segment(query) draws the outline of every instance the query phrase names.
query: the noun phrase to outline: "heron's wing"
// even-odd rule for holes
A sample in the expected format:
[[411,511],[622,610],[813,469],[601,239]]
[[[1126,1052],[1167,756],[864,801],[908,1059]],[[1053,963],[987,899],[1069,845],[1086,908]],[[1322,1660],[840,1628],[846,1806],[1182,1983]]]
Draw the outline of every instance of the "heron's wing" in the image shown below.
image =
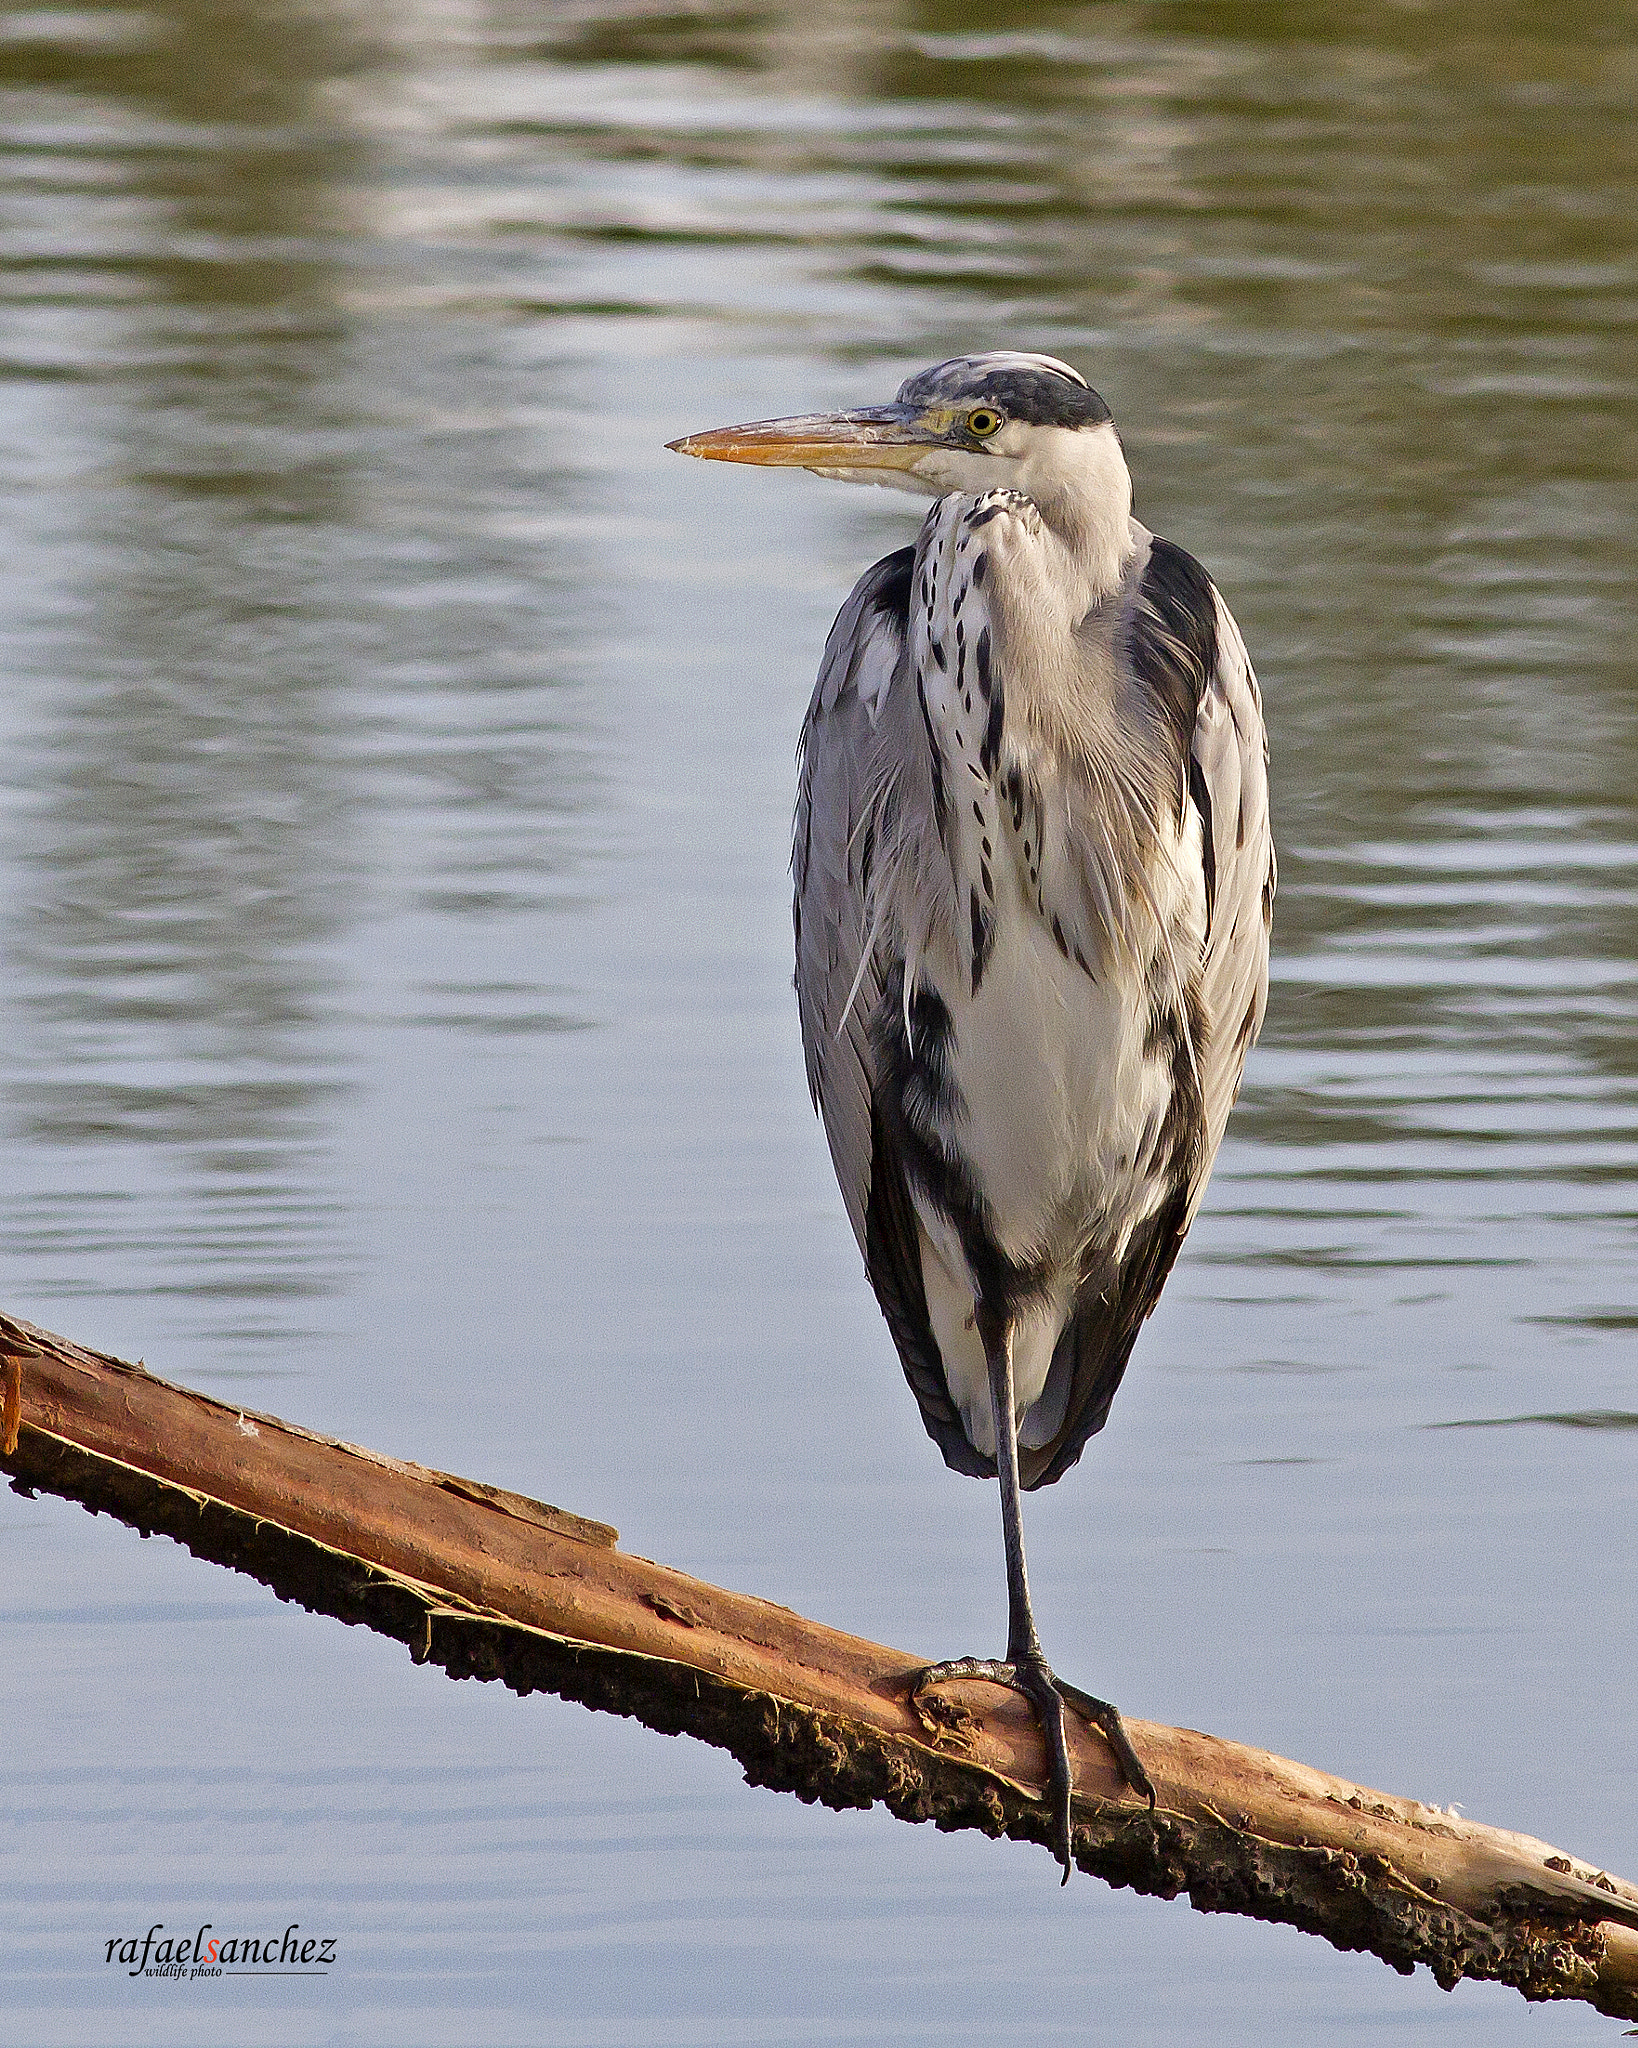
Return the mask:
[[[928,1431],[952,1467],[980,1475],[993,1469],[969,1444],[952,1402],[927,1309],[918,1223],[901,1162],[874,1100],[876,1070],[870,1028],[893,966],[873,944],[868,922],[870,869],[886,804],[904,800],[902,762],[898,788],[890,785],[895,755],[909,684],[903,660],[914,550],[906,547],[876,564],[861,580],[835,620],[802,733],[793,850],[797,994],[810,1088],[823,1122],[841,1191],[872,1285]],[[878,728],[885,728],[886,746],[876,745]]]
[[1266,1003],[1275,863],[1269,816],[1266,736],[1258,687],[1238,626],[1204,570],[1180,549],[1157,539],[1147,561],[1134,623],[1130,658],[1179,734],[1183,810],[1198,813],[1207,925],[1196,970],[1183,976],[1193,992],[1193,1058],[1172,1056],[1174,1111],[1163,1122],[1175,1135],[1159,1203],[1131,1234],[1119,1258],[1100,1261],[1085,1275],[1050,1371],[1070,1377],[1062,1427],[1051,1443],[1021,1454],[1021,1479],[1026,1488],[1049,1484],[1076,1462],[1088,1438],[1102,1428],[1143,1322],[1151,1314],[1203,1194]]
[[1247,1055],[1262,1025],[1268,989],[1270,928],[1277,873],[1269,810],[1267,741],[1259,689],[1239,629],[1215,590],[1216,656],[1200,697],[1188,761],[1189,799],[1200,813],[1207,886],[1208,921],[1198,985],[1202,1043],[1197,1046],[1203,1128],[1197,1169],[1191,1180],[1188,1221],[1197,1209],[1239,1088]]
[[867,954],[868,886],[879,792],[873,735],[901,663],[914,550],[908,547],[880,561],[861,578],[832,627],[801,737],[792,860],[796,954],[795,982],[810,1090],[821,1116],[850,1221],[862,1251],[867,1247],[866,1217],[871,1187],[873,1071],[868,1027],[881,996],[882,965]]

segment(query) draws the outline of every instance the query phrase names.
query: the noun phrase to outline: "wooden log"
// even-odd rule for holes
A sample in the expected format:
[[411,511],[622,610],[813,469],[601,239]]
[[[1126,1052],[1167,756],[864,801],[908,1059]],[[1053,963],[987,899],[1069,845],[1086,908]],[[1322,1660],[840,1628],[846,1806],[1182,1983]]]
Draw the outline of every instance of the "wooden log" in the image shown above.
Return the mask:
[[[768,1602],[715,1587],[619,1550],[614,1529],[525,1497],[351,1446],[266,1415],[220,1403],[22,1322],[0,1316],[0,1464],[17,1490],[47,1489],[263,1581],[285,1599],[397,1638],[456,1677],[498,1678],[520,1693],[541,1689],[729,1749],[752,1781],[838,1808],[884,1803],[897,1817],[1045,1843],[1045,1754],[1028,1706],[987,1680],[942,1686],[933,1712],[917,1712],[910,1695],[926,1659],[849,1636]],[[1301,1927],[1345,1950],[1369,1950],[1405,1974],[1423,1962],[1446,1989],[1465,1976],[1507,1982],[1530,1999],[1582,1999],[1609,2015],[1638,2020],[1638,1888],[1541,1843],[1195,1731],[1130,1720],[1129,1731],[1160,1792],[1155,1812],[1126,1788],[1100,1735],[1071,1716],[1075,1862],[1112,1884]]]

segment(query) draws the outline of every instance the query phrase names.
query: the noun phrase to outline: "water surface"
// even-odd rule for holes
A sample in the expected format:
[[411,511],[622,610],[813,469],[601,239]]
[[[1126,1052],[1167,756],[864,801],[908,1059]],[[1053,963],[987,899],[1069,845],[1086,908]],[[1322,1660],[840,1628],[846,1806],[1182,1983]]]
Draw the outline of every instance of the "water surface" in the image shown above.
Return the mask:
[[[1012,342],[1073,357],[1115,406],[1147,520],[1209,563],[1243,623],[1268,699],[1282,868],[1270,1018],[1204,1210],[1102,1438],[1028,1513],[1042,1629],[1060,1667],[1141,1715],[1207,1727],[1638,1868],[1633,1771],[1638,1259],[1637,151],[1630,10],[1265,6],[199,6],[0,13],[0,627],[9,686],[0,702],[0,1278],[5,1306],[217,1394],[615,1521],[628,1547],[933,1656],[998,1645],[1005,1600],[992,1492],[943,1471],[870,1299],[806,1096],[788,973],[792,745],[826,625],[860,566],[914,530],[910,500],[675,461],[660,444],[691,427],[887,396],[907,371],[962,348]],[[749,1792],[723,1757],[561,1705],[464,1685],[64,1503],[0,1496],[0,1867],[8,2038],[23,2043],[760,2043],[1027,2041],[1590,2041],[1610,2023],[1473,1986],[1451,1997],[1285,1931],[1053,1880],[1044,1856]],[[108,1935],[268,1916],[338,1933],[342,1967],[319,1985],[135,1986],[102,1966]]]

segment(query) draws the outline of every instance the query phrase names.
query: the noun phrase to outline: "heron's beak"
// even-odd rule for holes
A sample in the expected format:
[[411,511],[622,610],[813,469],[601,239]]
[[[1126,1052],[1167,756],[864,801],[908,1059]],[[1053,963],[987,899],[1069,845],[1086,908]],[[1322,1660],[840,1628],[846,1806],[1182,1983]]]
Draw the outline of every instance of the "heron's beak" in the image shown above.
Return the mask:
[[924,408],[897,404],[840,413],[801,416],[729,427],[687,436],[666,445],[674,451],[706,459],[797,467],[820,471],[855,471],[868,468],[911,470],[930,448],[940,445],[944,436],[930,424]]

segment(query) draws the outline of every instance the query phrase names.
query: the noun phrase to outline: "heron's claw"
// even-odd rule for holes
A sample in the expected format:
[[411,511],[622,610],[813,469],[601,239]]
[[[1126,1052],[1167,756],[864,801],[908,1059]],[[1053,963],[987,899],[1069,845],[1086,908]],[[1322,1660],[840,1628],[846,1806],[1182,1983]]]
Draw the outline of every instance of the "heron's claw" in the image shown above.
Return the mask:
[[1146,1800],[1152,1812],[1158,1804],[1156,1790],[1127,1735],[1119,1710],[1111,1703],[1096,1698],[1060,1679],[1055,1679],[1060,1698],[1085,1720],[1098,1728],[1108,1742],[1127,1785]]
[[1063,1871],[1063,1884],[1068,1884],[1072,1868],[1071,1806],[1073,1783],[1064,1719],[1064,1700],[1053,1674],[1042,1657],[1021,1658],[1014,1667],[1013,1685],[1031,1702],[1046,1742],[1051,1767],[1050,1792],[1053,1825],[1050,1846]]
[[1053,1810],[1052,1849],[1068,1883],[1071,1866],[1071,1804],[1073,1781],[1063,1715],[1066,1704],[1103,1734],[1128,1785],[1154,1808],[1157,1802],[1155,1789],[1131,1744],[1117,1708],[1058,1679],[1039,1655],[1013,1661],[975,1658],[952,1659],[929,1667],[920,1674],[911,1692],[911,1705],[923,1723],[934,1735],[962,1729],[956,1718],[923,1697],[930,1687],[949,1680],[977,1678],[1003,1684],[1027,1697],[1034,1709],[1047,1746],[1051,1770],[1049,1796]]

